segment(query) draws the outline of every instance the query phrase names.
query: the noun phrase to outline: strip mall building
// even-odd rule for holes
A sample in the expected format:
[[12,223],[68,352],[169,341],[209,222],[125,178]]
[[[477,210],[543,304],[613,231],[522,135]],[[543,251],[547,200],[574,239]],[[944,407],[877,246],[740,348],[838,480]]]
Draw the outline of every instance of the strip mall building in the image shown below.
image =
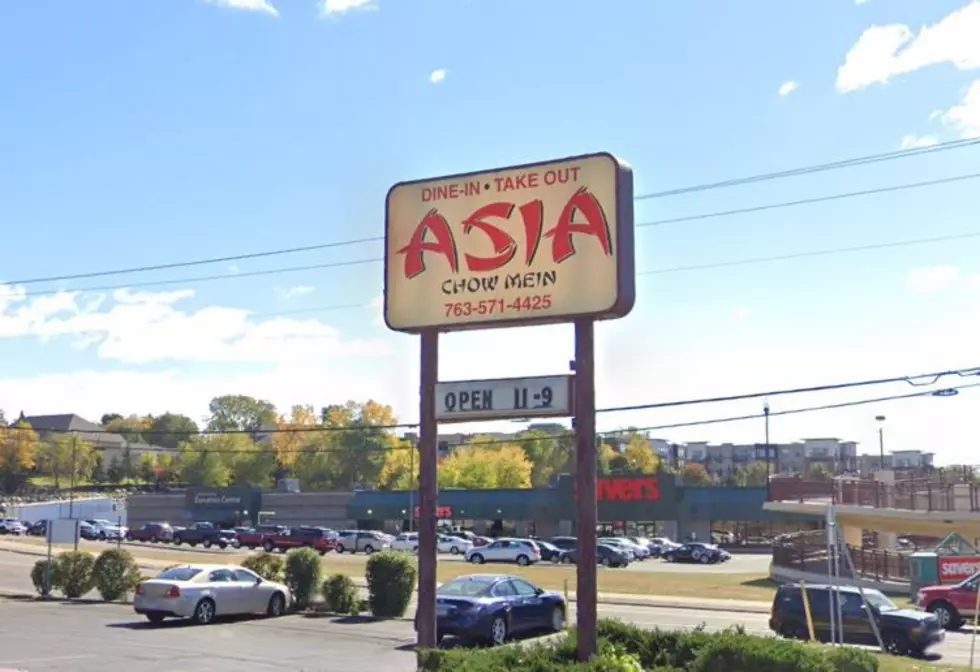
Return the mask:
[[[233,524],[255,523],[261,516],[282,525],[318,525],[341,529],[381,529],[394,533],[409,527],[412,516],[417,514],[417,494],[406,491],[359,490],[352,492],[314,492],[306,493],[264,492],[256,488],[237,487],[221,489],[193,489],[171,493],[133,495],[127,502],[129,525],[166,521],[176,524],[199,521]],[[598,518],[603,531],[643,534],[663,533],[674,538],[687,538],[693,533],[700,539],[708,540],[712,530],[723,529],[733,531],[741,537],[764,536],[802,525],[818,527],[821,516],[765,511],[766,487],[685,486],[669,476],[622,475],[598,479]],[[534,489],[478,490],[440,490],[437,513],[443,524],[470,529],[479,534],[547,536],[576,533],[574,478],[562,475],[554,487]]]

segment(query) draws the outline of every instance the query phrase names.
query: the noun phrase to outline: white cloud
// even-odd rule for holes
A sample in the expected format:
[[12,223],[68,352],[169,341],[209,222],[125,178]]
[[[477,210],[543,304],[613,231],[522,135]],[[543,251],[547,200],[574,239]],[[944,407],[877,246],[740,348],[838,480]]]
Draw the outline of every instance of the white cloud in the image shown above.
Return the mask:
[[273,16],[278,16],[279,12],[271,2],[270,0],[204,0],[209,3],[239,10],[260,12],[269,14]]
[[778,92],[780,96],[786,96],[793,92],[799,88],[799,83],[795,81],[791,80],[783,83],[779,88]]
[[61,337],[74,338],[73,347],[85,351],[93,348],[100,359],[136,364],[169,361],[208,363],[221,362],[277,364],[330,359],[383,356],[390,353],[390,343],[379,339],[347,340],[333,327],[314,319],[289,319],[282,317],[263,320],[250,319],[248,310],[219,306],[207,306],[196,309],[182,309],[180,304],[194,298],[195,292],[189,289],[155,293],[117,289],[107,307],[105,297],[84,299],[76,291],[35,298],[26,297],[22,288],[2,286],[0,290],[0,338],[32,337],[45,340]]
[[910,272],[906,280],[906,288],[915,293],[924,294],[935,293],[949,289],[957,285],[960,279],[960,273],[956,267],[948,265],[918,268]]
[[320,7],[321,15],[342,14],[355,10],[375,10],[378,8],[375,0],[321,0]]
[[849,93],[876,84],[884,84],[896,76],[913,72],[925,67],[949,63],[962,70],[980,69],[980,0],[976,0],[949,14],[931,26],[923,26],[916,36],[909,26],[904,24],[874,25],[864,32],[846,55],[844,63],[838,70],[836,85],[840,92]]
[[429,80],[431,83],[436,84],[443,82],[446,78],[447,72],[445,69],[436,69],[430,73]]
[[911,149],[935,146],[938,142],[937,138],[933,136],[919,136],[912,134],[906,134],[901,139],[901,149]]
[[[980,137],[980,78],[969,86],[961,102],[940,116],[944,123],[954,126],[964,138],[973,138]],[[980,34],[976,39],[980,42]]]
[[289,299],[310,294],[316,291],[314,287],[306,285],[301,285],[288,288],[276,288],[281,297],[285,299]]

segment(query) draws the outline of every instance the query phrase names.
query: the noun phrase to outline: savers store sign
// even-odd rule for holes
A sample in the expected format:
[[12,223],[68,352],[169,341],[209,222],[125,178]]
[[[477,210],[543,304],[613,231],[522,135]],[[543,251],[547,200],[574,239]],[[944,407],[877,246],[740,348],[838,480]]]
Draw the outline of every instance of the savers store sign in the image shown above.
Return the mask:
[[626,316],[633,307],[635,296],[632,170],[610,154],[595,154],[549,162],[394,185],[386,199],[385,289],[384,308],[386,324],[395,331],[414,332],[430,329],[444,331],[514,325],[565,322],[580,316],[604,319]]
[[957,583],[963,581],[980,572],[980,557],[954,556],[941,557],[941,555],[938,559],[939,579],[941,583]]

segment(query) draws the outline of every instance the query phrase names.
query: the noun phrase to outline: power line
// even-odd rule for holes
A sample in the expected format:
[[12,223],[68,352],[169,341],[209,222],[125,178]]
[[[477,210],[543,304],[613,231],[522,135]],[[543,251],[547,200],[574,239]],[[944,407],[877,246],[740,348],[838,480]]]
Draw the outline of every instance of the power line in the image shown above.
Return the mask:
[[[645,200],[761,182],[886,161],[963,148],[980,144],[980,139],[969,139],[938,144],[932,147],[904,150],[855,158],[783,171],[696,185],[637,196],[634,200]],[[181,268],[293,254],[384,241],[383,235],[357,239],[227,256],[108,270],[12,280],[4,283],[10,285],[22,285],[103,277]],[[866,191],[735,211],[728,213],[710,213],[703,215],[647,223],[636,226],[651,226],[752,212],[779,207],[788,207],[799,205],[941,184],[977,177],[973,175]]]
[[[841,409],[866,405],[934,396],[946,396],[980,386],[980,383],[969,383],[958,386],[894,395],[875,397],[843,402],[775,411],[770,411],[769,416],[795,415]],[[597,432],[597,438],[603,439],[636,433],[756,420],[764,418],[764,413],[712,418],[687,422],[612,430]],[[497,445],[519,445],[536,441],[566,439],[573,436],[573,432],[569,430],[561,433],[547,433],[474,441],[445,444],[445,448],[482,447]],[[276,450],[275,454],[371,453],[386,453],[390,451],[414,449],[415,445],[403,446],[369,447],[352,449],[334,446],[305,446]],[[235,450],[184,445],[180,450],[185,453],[198,454],[220,454],[251,455],[271,452],[267,447],[253,450]],[[174,453],[170,449],[153,446],[135,449],[140,453]]]
[[661,198],[690,193],[739,186],[840,169],[859,166],[941,152],[968,147],[980,144],[980,139],[967,139],[940,143],[929,147],[900,150],[793,169],[750,176],[650,193],[635,197],[635,200],[643,200]]
[[[781,396],[843,390],[905,382],[918,387],[934,385],[943,378],[951,376],[969,377],[980,376],[980,366],[911,375],[904,375],[856,381],[849,381],[817,386],[790,388],[723,396],[708,397],[596,409],[597,414],[682,407],[683,406],[723,403]],[[400,429],[413,429],[419,427],[419,423],[397,423],[385,425],[341,426],[308,426],[280,428],[231,430],[208,430],[176,432],[172,431],[130,430],[126,432],[143,436],[185,436],[264,435],[279,434],[386,431]],[[119,435],[123,432],[105,429],[86,431],[67,430],[59,428],[32,427],[33,431],[54,434]]]

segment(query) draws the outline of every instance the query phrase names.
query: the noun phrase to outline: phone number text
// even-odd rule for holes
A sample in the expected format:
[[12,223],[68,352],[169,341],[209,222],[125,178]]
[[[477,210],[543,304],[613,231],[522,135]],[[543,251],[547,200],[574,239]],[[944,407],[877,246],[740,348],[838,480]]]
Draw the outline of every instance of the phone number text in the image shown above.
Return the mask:
[[444,303],[445,317],[453,317],[490,316],[499,314],[519,312],[532,312],[551,309],[553,302],[552,295],[548,294],[518,297],[513,299],[491,299],[487,300],[450,302]]

